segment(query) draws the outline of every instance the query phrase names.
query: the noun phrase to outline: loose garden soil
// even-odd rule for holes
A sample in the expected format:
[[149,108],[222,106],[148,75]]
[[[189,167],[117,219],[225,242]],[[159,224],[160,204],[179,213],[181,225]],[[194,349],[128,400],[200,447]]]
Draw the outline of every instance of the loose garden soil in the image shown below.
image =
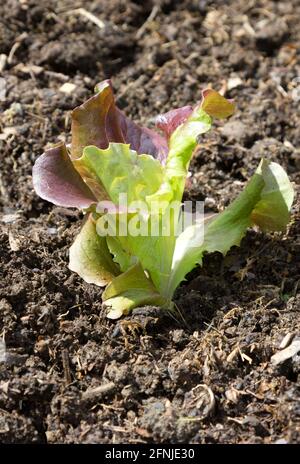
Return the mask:
[[[112,77],[119,107],[139,123],[151,125],[156,114],[200,100],[201,89],[209,85],[235,99],[238,110],[230,120],[215,124],[214,131],[202,138],[193,159],[185,197],[194,200],[204,200],[208,211],[220,211],[240,192],[263,156],[283,164],[298,189],[300,162],[299,152],[300,1],[232,0],[227,2],[206,0],[154,1],[1,0],[0,32],[0,158],[1,225],[0,242],[0,443],[295,443],[300,441],[300,353],[275,365],[270,358],[300,333],[300,270],[299,211],[296,200],[288,233],[266,234],[250,230],[239,248],[235,248],[224,258],[218,253],[206,256],[203,267],[195,269],[176,292],[176,303],[183,317],[175,319],[155,308],[142,308],[118,322],[107,321],[101,302],[101,288],[87,284],[68,270],[68,249],[80,227],[82,214],[77,211],[56,207],[38,198],[33,189],[31,175],[33,163],[46,146],[70,136],[70,111],[91,95],[96,82]],[[100,20],[97,25],[82,13],[82,7]],[[66,83],[75,84],[71,92],[66,92]]]

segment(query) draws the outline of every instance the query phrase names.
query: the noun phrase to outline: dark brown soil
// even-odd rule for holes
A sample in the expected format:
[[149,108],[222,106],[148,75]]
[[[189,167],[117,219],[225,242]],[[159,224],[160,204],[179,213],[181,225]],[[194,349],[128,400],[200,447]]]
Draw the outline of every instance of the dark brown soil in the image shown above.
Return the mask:
[[[218,124],[213,132],[203,139],[192,165],[193,172],[186,195],[193,199],[205,199],[208,207],[216,212],[236,196],[263,156],[282,163],[296,184],[299,179],[299,104],[296,78],[300,76],[300,1],[232,0],[227,2],[206,0],[148,1],[1,0],[0,53],[8,56],[0,77],[1,108],[0,135],[1,176],[1,236],[0,341],[5,340],[7,352],[0,363],[0,443],[149,443],[295,443],[300,441],[300,354],[274,367],[270,360],[287,334],[300,335],[299,259],[300,255],[298,206],[294,206],[293,220],[286,234],[264,235],[253,231],[248,233],[240,249],[233,249],[225,259],[217,254],[207,256],[203,268],[194,270],[176,294],[176,301],[187,323],[171,319],[154,308],[136,310],[133,315],[117,323],[108,321],[101,307],[101,293],[97,287],[87,284],[67,269],[68,249],[80,225],[80,213],[50,205],[37,197],[32,188],[31,171],[33,162],[47,144],[69,137],[70,125],[69,111],[89,96],[96,82],[112,76],[120,107],[138,121],[149,124],[158,113],[199,99],[201,89],[211,83],[217,90],[226,84],[229,89],[225,95],[236,100],[238,111],[229,122]],[[75,10],[83,6],[104,22],[102,30]],[[65,82],[76,84],[75,90],[69,95],[59,90]],[[232,85],[236,77],[240,77],[239,86]],[[152,19],[145,24],[152,11]]]

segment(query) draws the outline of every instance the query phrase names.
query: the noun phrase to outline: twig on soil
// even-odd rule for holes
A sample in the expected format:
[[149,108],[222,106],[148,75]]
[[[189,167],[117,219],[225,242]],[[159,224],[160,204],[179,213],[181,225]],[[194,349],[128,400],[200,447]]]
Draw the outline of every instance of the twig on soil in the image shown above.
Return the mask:
[[46,119],[45,117],[38,115],[27,110],[24,111],[30,116],[36,119],[37,119],[42,122],[45,123]]
[[124,408],[112,406],[113,405],[109,405],[102,403],[98,403],[98,406],[100,406],[105,409],[115,411],[123,412],[124,410]]
[[2,53],[1,55],[0,53],[0,73],[4,70],[6,65],[7,59],[7,55],[6,55]]
[[241,426],[243,426],[243,421],[233,418],[229,417],[227,417],[227,420],[235,423]]
[[243,362],[245,359],[251,366],[252,362],[252,358],[251,358],[247,355],[241,351],[240,347],[238,347],[238,349],[240,356]]
[[20,46],[23,40],[27,38],[28,36],[29,35],[25,32],[19,36],[16,40],[16,41],[13,45],[8,55],[7,59],[7,63],[10,64],[12,63],[14,55]]
[[6,352],[5,334],[5,330],[3,330],[2,337],[2,341],[0,338],[0,362],[5,362],[6,360],[7,353]]
[[7,63],[10,64],[11,64],[15,53],[20,46],[22,44],[19,42],[15,42],[12,47],[10,51],[7,59]]
[[7,190],[5,186],[2,178],[1,173],[0,174],[0,191],[2,198],[8,201],[9,201],[9,196]]
[[141,38],[149,23],[154,20],[155,16],[156,16],[160,9],[158,5],[155,5],[152,10],[150,14],[146,20],[136,33],[136,39],[140,39]]
[[113,382],[109,382],[95,388],[86,390],[82,395],[82,400],[85,401],[92,401],[97,400],[108,394],[113,392],[115,389],[115,385]]
[[62,358],[62,362],[64,371],[64,377],[66,385],[68,385],[72,383],[71,373],[70,368],[69,358],[68,351],[65,349],[63,349],[61,354]]
[[179,316],[183,323],[189,331],[190,329],[190,327],[187,322],[179,308],[178,305],[174,304],[175,307],[173,311],[169,310],[166,312],[168,313],[170,317],[172,317],[179,323],[180,323],[179,320],[176,319],[175,314]]
[[212,320],[210,324],[209,324],[205,322],[204,321],[204,325],[206,325],[208,329],[207,330],[208,333],[210,329],[211,329],[220,335],[223,339],[228,340],[228,339],[225,334],[221,332],[212,325],[213,323],[213,322]]
[[243,394],[250,395],[259,400],[263,400],[264,398],[264,396],[255,394],[255,393],[247,389],[247,391],[246,389],[244,393],[243,390],[241,393]]
[[243,25],[244,29],[250,36],[254,37],[256,36],[256,32],[255,31],[249,22],[248,18],[247,17]]
[[70,77],[65,75],[66,74],[56,72],[54,71],[46,70],[45,73],[47,76],[55,78],[61,81],[66,82],[70,79]]
[[233,361],[239,352],[239,347],[235,347],[229,354],[226,359],[227,362],[230,363]]
[[46,140],[48,125],[48,120],[47,118],[44,122],[44,124],[42,134],[42,141],[44,142]]
[[59,321],[69,314],[69,310],[68,309],[65,313],[61,314],[57,317],[58,322]]
[[270,19],[274,19],[276,16],[275,14],[268,10],[264,8],[260,8],[259,7],[251,9],[251,14],[257,14],[255,13],[262,14],[269,17]]
[[132,433],[132,430],[129,430],[123,427],[110,425],[103,425],[103,429],[108,430],[114,432],[122,433],[129,434],[127,433]]
[[68,15],[73,14],[79,14],[83,16],[96,25],[99,29],[103,30],[105,27],[105,23],[100,19],[95,16],[95,15],[88,11],[83,8],[80,8],[72,10],[63,13]]

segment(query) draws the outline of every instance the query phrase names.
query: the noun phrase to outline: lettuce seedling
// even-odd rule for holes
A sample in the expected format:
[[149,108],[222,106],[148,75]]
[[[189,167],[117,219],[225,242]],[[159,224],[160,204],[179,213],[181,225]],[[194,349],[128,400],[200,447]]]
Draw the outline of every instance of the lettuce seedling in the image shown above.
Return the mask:
[[[95,95],[72,112],[72,137],[70,147],[61,142],[49,149],[37,159],[33,169],[33,183],[36,193],[42,198],[60,206],[78,208],[84,211],[85,219],[81,230],[70,249],[69,268],[80,275],[88,283],[106,287],[102,295],[103,302],[109,308],[108,317],[117,318],[136,307],[150,304],[172,309],[174,291],[196,265],[202,264],[203,253],[218,251],[225,255],[231,247],[239,244],[249,226],[258,226],[264,231],[284,231],[289,220],[293,196],[293,189],[285,171],[276,163],[262,159],[256,171],[236,200],[219,214],[197,218],[182,229],[178,227],[183,215],[181,204],[190,161],[200,135],[210,130],[213,118],[228,118],[235,110],[234,104],[212,89],[203,90],[201,102],[193,107],[186,106],[158,116],[155,124],[161,133],[137,125],[129,119],[116,107],[110,81],[104,81],[96,87]],[[126,202],[119,201],[125,196]]]

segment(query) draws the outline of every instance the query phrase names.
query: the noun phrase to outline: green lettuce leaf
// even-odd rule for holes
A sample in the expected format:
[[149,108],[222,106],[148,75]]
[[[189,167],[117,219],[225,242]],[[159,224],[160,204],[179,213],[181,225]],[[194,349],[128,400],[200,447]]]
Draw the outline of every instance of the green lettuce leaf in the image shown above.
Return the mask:
[[91,283],[100,286],[105,286],[116,276],[120,273],[119,267],[114,263],[106,242],[106,238],[99,236],[96,230],[96,225],[94,220],[92,214],[89,214],[81,230],[77,236],[69,251],[69,269],[75,272],[84,279],[87,283]]
[[287,174],[281,166],[276,163],[269,163],[263,160],[260,165],[257,172],[264,177],[265,185],[261,194],[261,198],[253,210],[251,216],[252,222],[260,227],[264,231],[284,231],[290,219],[290,211],[294,198],[294,191]]
[[232,115],[235,111],[235,106],[233,102],[224,98],[221,94],[212,89],[205,89],[202,94],[203,98],[201,106],[204,111],[209,115],[214,118],[223,119],[228,117]]
[[[113,203],[118,204],[120,193],[127,194],[128,205],[132,206],[132,202],[147,201],[149,208],[145,215],[141,214],[137,205],[137,213],[126,211],[129,228],[132,221],[139,222],[147,237],[134,235],[118,236],[120,246],[116,251],[116,242],[109,239],[109,243],[116,260],[125,270],[128,265],[128,257],[138,256],[144,269],[148,271],[155,280],[159,290],[159,279],[167,266],[166,272],[170,271],[170,261],[166,262],[166,254],[169,250],[172,256],[172,240],[165,236],[163,242],[160,237],[151,237],[149,233],[151,226],[151,216],[150,212],[151,204],[148,200],[160,187],[163,181],[164,169],[161,164],[150,155],[139,155],[134,151],[130,149],[128,145],[111,143],[105,151],[94,147],[85,147],[83,157],[78,161],[95,175],[103,185]],[[123,211],[115,213],[109,213],[98,221],[99,228],[106,219],[119,221]],[[120,252],[123,248],[125,253]]]
[[108,236],[106,237],[107,245],[108,247],[110,252],[113,256],[113,260],[119,265],[121,272],[124,272],[128,270],[132,265],[136,264],[137,258],[124,249],[120,241],[117,237],[112,236]]
[[105,290],[102,296],[102,299],[107,307],[111,308],[106,316],[111,319],[116,319],[129,313],[133,308],[149,304],[163,306],[166,302],[164,298],[160,295],[149,277],[147,277],[139,262],[124,273],[112,280]]
[[[149,273],[155,285],[164,297],[169,298],[170,294],[168,290],[177,235],[177,226],[180,214],[180,205],[182,198],[190,161],[197,144],[198,136],[210,130],[212,123],[211,117],[202,107],[209,98],[209,109],[213,117],[216,113],[218,105],[222,104],[222,112],[218,113],[217,117],[226,117],[234,112],[234,105],[216,92],[210,90],[207,95],[203,95],[202,103],[195,108],[185,122],[178,126],[169,139],[169,152],[164,173],[163,181],[158,191],[146,198],[149,205],[155,204],[155,210],[161,207],[160,222],[161,227],[169,221],[170,227],[168,235],[149,237],[145,240],[141,237],[137,237],[133,240],[129,238],[130,248],[134,254],[138,256],[142,265]],[[167,204],[174,201],[172,208]],[[147,219],[153,222],[153,218]]]
[[[233,245],[239,245],[248,227],[256,225],[264,230],[275,231],[284,231],[290,219],[289,211],[293,201],[294,193],[293,188],[284,169],[278,164],[263,159],[256,171],[243,191],[232,204],[221,213],[211,218],[205,223],[196,224],[186,229],[177,239],[172,264],[172,273],[168,285],[168,291],[164,294],[170,298],[179,284],[184,279],[186,274],[192,270],[196,264],[202,264],[203,252],[211,252],[218,251],[225,255]],[[204,226],[204,241],[201,230]]]
[[[110,198],[117,205],[119,201],[119,194],[126,193],[128,204],[136,200],[142,200],[148,195],[150,195],[158,189],[161,184],[163,177],[163,169],[159,161],[154,159],[151,155],[138,155],[136,151],[130,149],[129,145],[116,143],[110,143],[107,149],[100,149],[94,146],[89,146],[84,148],[83,155],[78,161],[97,177],[104,187]],[[74,161],[75,167],[77,161]]]

